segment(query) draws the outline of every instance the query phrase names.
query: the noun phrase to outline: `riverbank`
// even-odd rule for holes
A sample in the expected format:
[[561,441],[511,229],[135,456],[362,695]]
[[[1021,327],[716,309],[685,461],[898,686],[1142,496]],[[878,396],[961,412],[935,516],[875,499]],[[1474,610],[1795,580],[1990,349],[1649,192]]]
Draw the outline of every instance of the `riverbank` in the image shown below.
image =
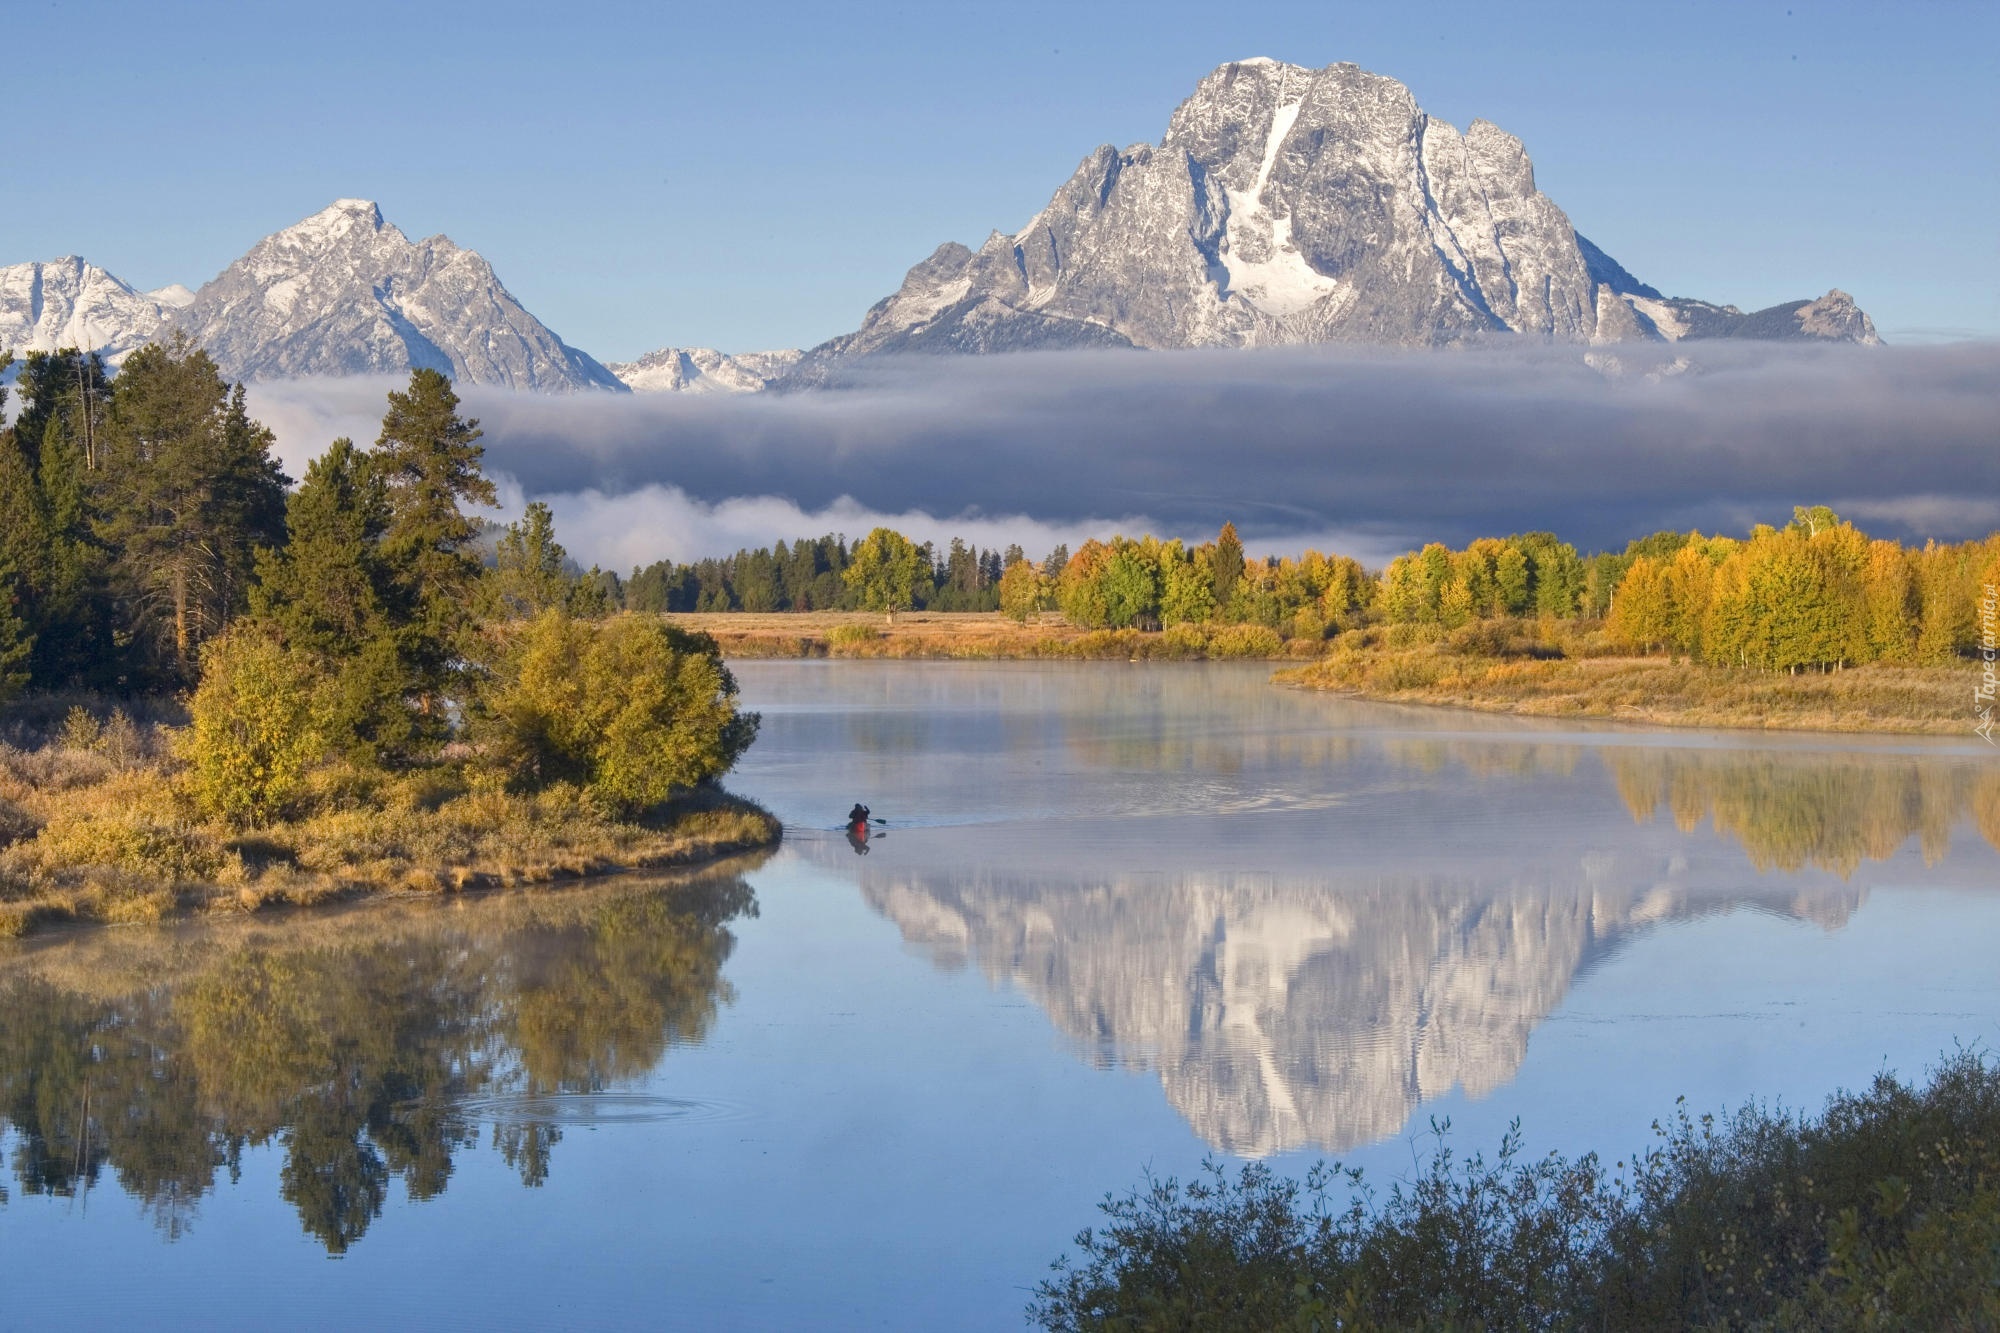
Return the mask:
[[1341,649],[1302,667],[1277,673],[1277,683],[1385,702],[1424,704],[1530,716],[1611,718],[1655,726],[1970,735],[1975,722],[1971,702],[1972,681],[1963,669],[1872,664],[1838,671],[1789,674],[1738,670],[1638,657],[1533,658],[1468,655],[1436,644],[1413,647]]
[[902,612],[892,622],[877,612],[669,613],[662,618],[678,628],[710,634],[727,658],[838,658],[936,660],[1299,660],[1317,654],[1324,646],[1319,640],[1286,640],[1260,625],[1180,625],[1161,632],[1120,629],[1088,630],[1072,625],[1057,613],[1041,613],[1024,623],[994,612]]
[[291,817],[247,830],[200,818],[156,728],[133,728],[119,744],[49,745],[31,750],[0,746],[0,939],[55,923],[145,923],[186,915],[253,912],[274,905],[310,905],[379,895],[456,893],[493,887],[531,885],[643,869],[692,867],[779,843],[783,826],[762,808],[715,788],[703,789],[637,819],[617,819],[581,789],[562,783],[528,795],[503,790],[470,761],[443,762],[393,774],[335,765],[315,773]]
[[[1285,639],[1262,625],[1180,625],[1161,632],[1079,629],[1051,612],[1021,623],[996,613],[908,612],[888,624],[880,614],[853,612],[668,614],[668,623],[712,635],[726,657],[741,659],[1078,660],[1133,661],[1258,660],[1295,665],[1274,677],[1279,684],[1344,693],[1360,698],[1534,716],[1610,718],[1659,726],[1934,734],[1969,734],[1974,721],[1965,671],[1949,667],[1866,666],[1793,675],[1710,667],[1658,658],[1610,655],[1601,635],[1563,623],[1547,629],[1532,622],[1497,622],[1483,629],[1504,651],[1468,650],[1463,638],[1395,647],[1381,641],[1381,631],[1363,631],[1334,640]],[[1532,639],[1535,653],[1512,651]]]

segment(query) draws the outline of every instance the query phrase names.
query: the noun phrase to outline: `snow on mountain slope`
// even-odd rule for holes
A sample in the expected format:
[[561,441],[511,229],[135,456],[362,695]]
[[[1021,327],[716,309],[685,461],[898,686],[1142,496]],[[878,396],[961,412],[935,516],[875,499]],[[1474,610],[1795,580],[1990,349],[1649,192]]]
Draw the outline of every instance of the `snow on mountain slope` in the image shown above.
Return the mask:
[[757,392],[769,387],[795,367],[803,353],[795,350],[726,354],[709,348],[667,348],[648,353],[634,361],[607,363],[607,368],[635,393],[662,392]]
[[1824,338],[1873,343],[1873,324],[1842,294],[1754,313],[1659,295],[1578,234],[1563,211],[1538,189],[1522,142],[1482,119],[1462,131],[1423,112],[1404,84],[1345,63],[1314,70],[1261,57],[1218,67],[1172,114],[1159,146],[1098,147],[1027,226],[1012,235],[994,233],[977,251],[950,243],[910,270],[901,288],[869,310],[859,330],[810,350],[791,383],[816,383],[842,357],[906,351],[980,352],[1051,346],[1121,345],[1161,348],[1341,342],[1442,345],[1502,332],[1573,343],[1712,337]]
[[69,347],[100,351],[113,366],[157,333],[171,312],[164,293],[140,293],[110,273],[73,255],[54,260],[0,267],[0,352],[11,351],[18,357],[29,351],[49,352]]
[[401,372],[417,366],[438,369],[463,382],[545,392],[597,388],[623,392],[624,385],[597,361],[569,346],[525,310],[500,282],[485,259],[439,235],[413,243],[368,200],[345,199],[262,241],[202,288],[171,321],[206,347],[229,377],[258,379]]

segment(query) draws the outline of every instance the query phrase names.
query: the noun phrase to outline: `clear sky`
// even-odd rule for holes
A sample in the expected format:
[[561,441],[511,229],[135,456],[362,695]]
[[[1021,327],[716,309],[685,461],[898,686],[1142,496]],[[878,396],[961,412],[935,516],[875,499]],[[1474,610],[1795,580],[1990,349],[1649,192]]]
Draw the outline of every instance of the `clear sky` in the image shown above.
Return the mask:
[[95,3],[19,0],[5,8],[5,97],[12,114],[0,208],[0,264],[78,252],[139,286],[199,285],[261,237],[343,196],[371,197],[412,237],[440,231],[486,255],[521,301],[570,342],[607,360],[670,344],[741,350],[812,343],[848,329],[938,243],[1021,226],[1098,142],[1156,141],[1171,110],[1204,72],[1227,60],[1262,54],[1312,66],[1347,60],[1407,82],[1428,112],[1460,125],[1483,116],[1523,138],[1544,188],[1587,236],[1660,289],[1751,308],[1844,287],[1896,342],[2000,334],[2000,4],[1974,2],[1495,4],[1229,0],[1225,3],[790,4],[460,3]]

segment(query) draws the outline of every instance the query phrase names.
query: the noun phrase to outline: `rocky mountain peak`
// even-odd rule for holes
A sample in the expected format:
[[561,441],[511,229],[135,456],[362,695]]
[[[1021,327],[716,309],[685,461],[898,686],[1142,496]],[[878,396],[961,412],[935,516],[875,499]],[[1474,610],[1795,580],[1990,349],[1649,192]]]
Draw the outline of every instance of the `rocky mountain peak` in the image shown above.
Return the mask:
[[981,352],[1033,347],[1111,345],[1163,348],[1347,341],[1412,345],[1452,343],[1504,333],[1575,343],[1714,337],[1873,339],[1866,316],[1829,298],[1750,314],[1689,299],[1663,297],[1578,234],[1565,213],[1537,187],[1532,161],[1519,138],[1481,118],[1462,131],[1425,113],[1402,83],[1345,62],[1317,70],[1262,57],[1220,65],[1171,114],[1159,145],[1098,146],[1024,230],[992,237],[977,251],[949,242],[911,270],[899,291],[870,309],[859,330],[809,352],[794,382],[811,382],[841,357],[912,351]]
[[12,351],[17,357],[31,351],[51,352],[68,346],[100,351],[113,366],[157,333],[170,312],[171,302],[158,293],[141,293],[105,270],[71,254],[53,260],[0,267],[0,352]]
[[623,391],[624,385],[595,360],[568,346],[524,309],[500,282],[485,259],[439,235],[413,243],[368,200],[344,199],[264,239],[201,290],[173,320],[207,348],[228,375],[249,379],[404,372],[413,367],[433,367],[466,382],[542,391],[604,388]]

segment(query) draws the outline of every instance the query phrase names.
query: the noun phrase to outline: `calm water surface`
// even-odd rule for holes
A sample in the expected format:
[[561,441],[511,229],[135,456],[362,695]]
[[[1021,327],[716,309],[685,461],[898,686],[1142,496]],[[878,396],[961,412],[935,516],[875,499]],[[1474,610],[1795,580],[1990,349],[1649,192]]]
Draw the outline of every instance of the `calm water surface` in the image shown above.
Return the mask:
[[[1533,1148],[1631,1150],[1679,1094],[1702,1110],[1765,1095],[1806,1107],[1885,1068],[1916,1074],[1952,1043],[2000,1039],[2000,766],[1982,743],[1645,732],[1371,706],[1270,688],[1263,667],[749,662],[738,673],[765,729],[733,783],[787,821],[783,850],[692,877],[152,930],[101,931],[0,949],[0,1327],[1019,1327],[1030,1289],[1103,1193],[1219,1155],[1297,1171],[1334,1154],[1384,1177],[1403,1171],[1434,1116],[1465,1146],[1489,1146],[1517,1115]],[[856,798],[889,823],[860,855],[837,826]]]

